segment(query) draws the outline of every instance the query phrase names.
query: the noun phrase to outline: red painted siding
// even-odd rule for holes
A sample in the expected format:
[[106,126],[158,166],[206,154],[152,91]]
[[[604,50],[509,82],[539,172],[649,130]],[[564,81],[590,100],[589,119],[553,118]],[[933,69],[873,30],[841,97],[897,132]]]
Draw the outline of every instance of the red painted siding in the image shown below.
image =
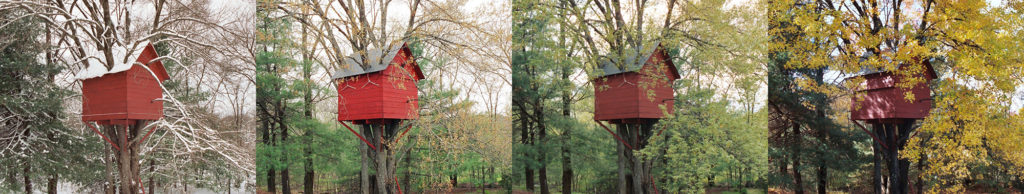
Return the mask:
[[917,119],[926,117],[931,109],[932,101],[927,83],[921,83],[914,87],[909,89],[915,96],[915,101],[909,101],[904,98],[906,90],[898,88],[895,84],[900,82],[900,78],[888,72],[883,72],[868,75],[864,75],[865,82],[861,83],[858,89],[858,96],[864,98],[860,102],[856,97],[851,106],[851,117],[855,120],[901,119]]
[[105,75],[101,77],[83,80],[82,92],[83,96],[82,121],[98,121],[124,119],[157,120],[162,117],[163,108],[162,101],[154,101],[162,97],[162,91],[158,83],[148,71],[138,66],[134,66],[127,71]]
[[[673,100],[674,92],[671,86],[672,81],[677,78],[674,74],[673,69],[664,59],[664,55],[660,52],[656,52],[639,71],[617,74],[594,79],[595,87],[595,120],[639,119],[644,118],[664,118],[666,113],[673,114]],[[663,112],[661,106],[667,107]]]
[[338,105],[338,121],[354,121],[380,119],[418,119],[418,92],[415,84],[418,77],[415,64],[410,60],[407,50],[403,50],[391,63],[387,68],[383,71],[343,78],[337,80],[339,100]]
[[[163,102],[155,100],[162,98],[162,90],[157,78],[162,81],[170,78],[160,60],[152,61],[159,57],[152,44],[146,43],[145,48],[137,58],[136,62],[146,64],[153,73],[138,65],[134,65],[128,70],[121,72],[104,75],[100,77],[82,80],[82,121],[101,121],[133,119],[142,120],[159,120],[163,115]],[[154,73],[157,77],[153,77]]]

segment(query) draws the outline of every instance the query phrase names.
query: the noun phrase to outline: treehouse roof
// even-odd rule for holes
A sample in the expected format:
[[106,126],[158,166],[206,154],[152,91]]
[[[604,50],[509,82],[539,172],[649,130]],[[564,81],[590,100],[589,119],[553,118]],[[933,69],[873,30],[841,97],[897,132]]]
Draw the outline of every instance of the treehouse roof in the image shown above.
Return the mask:
[[[616,65],[610,56],[610,53],[601,57],[601,60],[598,65],[598,69],[603,70],[603,74],[597,77],[608,76],[625,73],[638,71],[644,67],[649,59],[655,55],[653,54],[660,52],[664,56],[668,56],[663,49],[660,42],[654,42],[656,43],[648,44],[639,50],[631,49],[626,50],[622,59],[624,63],[621,68]],[[674,65],[671,60],[665,60],[671,69],[673,78],[678,78],[679,76]]]
[[[357,53],[353,53],[345,58],[341,68],[339,68],[332,77],[332,79],[336,79],[360,75],[378,72],[385,70],[392,63],[396,56],[403,51],[405,51],[411,54],[411,53],[406,42],[401,44],[395,44],[386,49],[375,48],[367,50],[368,61],[367,68],[364,69],[362,65],[362,56]],[[412,62],[413,65],[417,65],[413,77],[417,80],[424,79],[423,74],[416,63]],[[413,56],[406,56],[411,60]]]
[[[852,78],[874,74],[890,72],[892,71],[884,68],[864,67],[852,76],[847,79]],[[934,59],[925,60],[923,64],[925,67],[925,75],[929,80],[932,79],[938,78],[936,73],[933,68],[931,64],[933,60],[937,60],[933,58]],[[869,58],[875,54],[869,51],[864,54],[861,58],[861,62],[865,61]],[[898,64],[896,68],[897,70],[903,67],[903,63]],[[882,59],[887,60],[891,62],[892,60],[891,58],[885,57],[883,55]]]
[[[148,41],[143,41],[135,45],[114,45],[111,49],[114,61],[113,63],[106,63],[102,52],[97,51],[87,58],[89,66],[80,70],[80,72],[74,77],[79,80],[101,77],[108,74],[112,74],[126,71],[132,68],[134,64],[144,65],[154,72],[160,80],[165,80],[169,78],[162,64],[159,60],[150,62],[147,65],[139,61],[141,56],[143,60],[151,60],[159,57],[156,52],[152,44]],[[112,64],[112,68],[108,70],[103,64]],[[148,57],[143,57],[144,54]]]

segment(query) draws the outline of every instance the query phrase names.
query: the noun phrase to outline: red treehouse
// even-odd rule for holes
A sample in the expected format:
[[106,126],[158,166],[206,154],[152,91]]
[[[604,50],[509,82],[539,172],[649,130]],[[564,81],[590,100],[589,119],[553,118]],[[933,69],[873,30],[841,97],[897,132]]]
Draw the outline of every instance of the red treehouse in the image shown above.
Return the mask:
[[[162,88],[160,83],[170,78],[152,44],[148,42],[142,42],[127,48],[115,46],[111,51],[115,62],[105,63],[98,59],[89,59],[89,66],[75,76],[82,82],[82,121],[119,152],[118,163],[122,173],[130,173],[138,168],[137,157],[139,152],[138,145],[146,139],[153,131],[155,127],[145,130],[146,125],[163,117]],[[125,180],[122,186],[130,186],[135,190],[137,185]],[[103,64],[110,64],[112,68],[108,69]],[[103,130],[98,129],[92,123],[100,126]]]
[[[937,76],[929,60],[919,61],[923,71],[910,76],[923,81],[910,88],[901,88],[896,85],[906,82],[907,77],[896,72],[887,70],[867,69],[861,71],[858,76],[851,77],[847,80],[864,79],[854,89],[856,94],[851,104],[851,118],[855,124],[871,136],[875,141],[875,154],[885,157],[890,170],[890,192],[907,193],[907,169],[910,163],[905,159],[899,159],[899,151],[903,149],[906,143],[910,139],[915,121],[927,117],[932,107],[931,91],[928,85]],[[857,120],[871,124],[873,130],[869,131],[857,122]],[[895,71],[908,71],[909,64],[900,64]],[[908,92],[914,95],[914,100],[908,100],[904,97]],[[880,169],[880,164],[876,162],[876,169]]]
[[[94,122],[103,126],[120,126],[127,127],[132,126],[139,127],[146,122],[158,120],[163,117],[163,110],[161,82],[170,78],[159,59],[155,60],[158,56],[152,44],[148,42],[142,42],[129,54],[126,49],[114,49],[113,53],[115,61],[126,61],[122,63],[115,62],[112,68],[108,70],[99,61],[91,61],[91,66],[85,69],[76,76],[82,83],[82,121],[87,123]],[[114,133],[105,136],[118,137]],[[130,135],[132,134],[120,134],[120,136]]]
[[[412,127],[411,123],[407,125],[401,135],[398,134],[400,123],[405,120],[417,119],[419,115],[417,82],[425,78],[406,43],[402,43],[386,49],[368,49],[365,55],[369,57],[364,61],[360,55],[354,53],[345,59],[345,64],[331,77],[335,82],[338,93],[338,120],[365,143],[371,151],[364,152],[364,159],[369,158],[376,161],[378,177],[393,177],[394,162],[387,162],[393,155],[390,145],[398,140]],[[377,184],[387,188],[394,188],[398,184],[390,179]],[[346,124],[345,121],[362,126],[361,133],[358,133]]]
[[[625,189],[634,193],[654,193],[653,183],[649,179],[650,168],[633,156],[632,151],[644,148],[649,138],[654,135],[653,126],[661,118],[673,113],[674,93],[672,82],[680,78],[676,67],[662,47],[659,42],[652,47],[646,47],[640,50],[627,50],[622,58],[622,66],[617,65],[611,60],[607,58],[597,66],[604,72],[593,81],[595,88],[595,98],[594,119],[621,143],[618,147],[620,165],[626,165],[632,172],[620,172],[620,190]],[[617,134],[600,122],[606,121],[617,126]]]

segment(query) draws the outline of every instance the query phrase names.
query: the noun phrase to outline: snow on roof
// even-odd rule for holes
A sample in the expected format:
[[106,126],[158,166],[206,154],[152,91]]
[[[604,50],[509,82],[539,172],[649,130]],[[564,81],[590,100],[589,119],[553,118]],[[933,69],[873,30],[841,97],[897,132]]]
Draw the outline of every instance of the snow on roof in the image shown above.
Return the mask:
[[[114,44],[111,49],[114,61],[112,68],[108,70],[105,66],[106,63],[101,51],[96,50],[94,54],[89,56],[86,60],[88,61],[89,65],[88,67],[82,69],[76,74],[75,79],[82,80],[101,77],[107,74],[119,73],[131,69],[132,65],[136,63],[137,59],[150,43],[147,41],[141,41],[133,48],[127,48],[132,46],[130,45],[123,46]],[[131,53],[127,52],[131,49]]]

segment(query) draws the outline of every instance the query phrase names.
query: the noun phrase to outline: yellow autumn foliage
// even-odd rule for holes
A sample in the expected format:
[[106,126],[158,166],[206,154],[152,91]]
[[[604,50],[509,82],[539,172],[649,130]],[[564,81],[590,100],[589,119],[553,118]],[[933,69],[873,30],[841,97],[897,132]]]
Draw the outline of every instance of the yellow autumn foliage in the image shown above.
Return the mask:
[[[786,68],[825,68],[841,77],[850,77],[865,69],[886,69],[907,77],[925,72],[924,60],[931,62],[939,76],[930,86],[935,104],[928,117],[918,121],[918,134],[911,139],[901,156],[915,162],[921,157],[926,157],[925,168],[919,176],[927,181],[929,192],[952,192],[963,191],[967,185],[961,185],[966,179],[1011,179],[1007,177],[996,177],[977,171],[981,166],[1020,178],[1024,176],[1024,116],[1011,105],[1011,100],[1024,81],[1024,13],[1024,3],[1016,1],[943,1],[921,0],[895,1],[815,1],[781,0],[770,2],[768,6],[770,18],[788,24],[771,28],[769,35],[787,40],[774,42],[768,49],[786,53],[789,58]],[[826,93],[836,97],[851,97],[852,84],[837,83],[825,86],[807,84],[799,86]],[[905,79],[896,85],[901,88],[909,88],[927,79]],[[907,92],[904,99],[911,100],[930,96],[913,96]]]

